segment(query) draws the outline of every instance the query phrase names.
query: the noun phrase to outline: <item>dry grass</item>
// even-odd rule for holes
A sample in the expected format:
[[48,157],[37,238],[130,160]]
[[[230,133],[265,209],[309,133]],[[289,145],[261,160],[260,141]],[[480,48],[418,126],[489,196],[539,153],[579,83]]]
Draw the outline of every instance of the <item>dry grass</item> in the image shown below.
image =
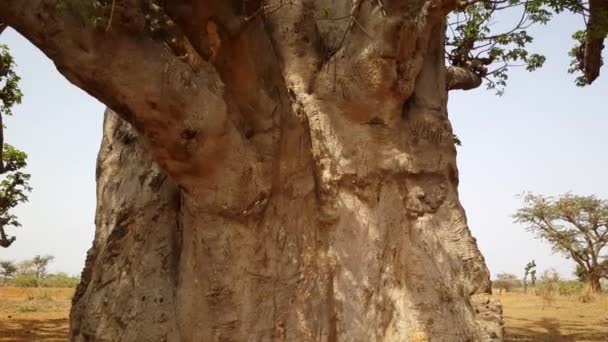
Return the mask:
[[66,288],[26,288],[0,287],[0,341],[68,341],[69,310],[74,289]]
[[[548,342],[608,342],[608,295],[593,299],[591,303],[582,303],[577,296],[557,296],[552,306],[543,308],[542,298],[531,294],[515,293],[503,293],[499,298],[503,302],[507,337],[505,341]],[[68,337],[68,315],[73,289],[42,288],[38,289],[0,287],[0,341],[66,341]]]
[[589,303],[582,303],[577,296],[557,296],[551,306],[543,308],[543,301],[541,297],[530,294],[516,293],[503,293],[500,297],[503,306],[507,337],[505,341],[562,342],[569,342],[573,341],[582,342],[608,342],[608,295],[599,296]]

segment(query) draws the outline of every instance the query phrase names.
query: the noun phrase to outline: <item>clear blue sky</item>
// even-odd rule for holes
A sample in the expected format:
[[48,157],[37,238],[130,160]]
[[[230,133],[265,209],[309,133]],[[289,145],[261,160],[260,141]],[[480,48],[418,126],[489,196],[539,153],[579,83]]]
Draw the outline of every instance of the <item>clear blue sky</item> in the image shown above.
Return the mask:
[[[578,19],[562,16],[546,28],[536,30],[537,42],[534,47],[548,56],[544,69],[531,74],[521,70],[511,72],[506,94],[500,98],[483,89],[467,92],[455,92],[450,95],[449,109],[455,132],[464,144],[459,149],[460,190],[471,228],[493,274],[501,272],[521,273],[525,263],[535,258],[540,271],[553,266],[566,276],[571,275],[572,263],[559,255],[553,255],[546,244],[536,240],[520,226],[513,223],[510,216],[521,203],[514,195],[526,190],[552,195],[570,191],[581,194],[595,194],[608,199],[608,186],[606,182],[608,125],[607,97],[608,93],[608,66],[602,70],[604,74],[592,87],[575,88],[572,75],[567,74],[568,61],[567,52],[571,46],[570,34],[581,25]],[[9,231],[17,233],[18,239],[10,249],[0,249],[0,259],[25,259],[37,254],[51,254],[57,257],[52,269],[78,274],[84,263],[86,250],[90,247],[94,231],[95,189],[95,159],[100,142],[103,105],[66,81],[43,54],[14,32],[9,30],[0,37],[0,43],[7,43],[18,63],[25,97],[24,103],[15,110],[15,116],[7,120],[6,141],[28,152],[33,191],[29,202],[15,210],[24,225],[22,229]]]

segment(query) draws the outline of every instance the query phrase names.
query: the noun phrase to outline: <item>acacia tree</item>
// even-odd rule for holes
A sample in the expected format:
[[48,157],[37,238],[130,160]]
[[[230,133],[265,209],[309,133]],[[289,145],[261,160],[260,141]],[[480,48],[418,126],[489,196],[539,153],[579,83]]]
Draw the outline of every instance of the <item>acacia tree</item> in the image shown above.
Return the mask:
[[[519,61],[533,69],[543,62],[520,51],[531,39],[517,39],[524,27],[494,36],[456,28],[446,41],[447,16],[451,11],[485,13],[481,3],[450,0],[374,0],[164,1],[146,0],[1,0],[0,20],[17,30],[51,58],[63,76],[108,105],[97,169],[98,197],[95,242],[90,250],[71,313],[72,340],[176,341],[255,340],[326,341],[347,340],[428,341],[501,340],[500,308],[490,297],[490,275],[469,229],[458,197],[455,141],[446,110],[448,89],[473,89],[495,63]],[[488,58],[471,52],[484,39],[497,46]],[[446,69],[446,42],[460,48],[457,56]],[[545,8],[529,0],[523,8],[526,17]],[[487,21],[477,21],[476,27],[487,27]],[[501,1],[489,4],[499,10]],[[542,6],[556,7],[552,0]]]
[[50,263],[54,260],[54,256],[50,255],[40,256],[42,255],[36,255],[31,261],[33,266],[35,278],[40,281],[46,277],[48,271],[48,267]]
[[554,251],[564,254],[575,261],[589,283],[593,291],[597,292],[601,291],[600,280],[605,271],[601,259],[606,256],[604,248],[608,245],[608,202],[593,196],[580,196],[568,194],[555,198],[529,193],[524,196],[524,206],[514,214],[515,221],[526,225],[528,231],[532,232],[535,236],[550,243]]
[[17,271],[17,267],[13,261],[6,260],[4,261],[0,261],[0,274],[2,275],[3,279],[3,284],[6,284],[7,280],[12,277],[14,276],[14,275]]
[[496,275],[496,280],[492,281],[493,288],[499,289],[499,294],[502,294],[502,291],[509,292],[514,288],[518,288],[522,286],[522,282],[518,278],[516,275],[507,273],[501,273]]

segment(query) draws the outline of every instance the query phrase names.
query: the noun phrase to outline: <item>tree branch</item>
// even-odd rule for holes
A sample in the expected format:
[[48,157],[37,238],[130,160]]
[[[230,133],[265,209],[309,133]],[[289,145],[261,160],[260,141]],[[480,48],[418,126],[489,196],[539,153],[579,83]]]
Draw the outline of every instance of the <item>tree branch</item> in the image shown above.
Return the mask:
[[0,9],[0,18],[28,39],[48,56],[55,64],[58,70],[70,81],[109,106],[141,132],[160,164],[179,182],[208,167],[207,156],[240,149],[240,159],[247,155],[241,138],[229,119],[229,107],[224,100],[222,82],[213,66],[196,56],[178,55],[169,46],[171,42],[154,40],[147,35],[144,14],[136,4],[130,0],[115,10],[112,29],[108,32],[90,27],[74,16],[56,11],[57,0],[4,0]]
[[468,90],[476,88],[480,86],[482,82],[481,77],[472,71],[466,68],[462,67],[453,66],[449,66],[447,69],[447,78],[446,78],[448,90]]
[[578,220],[573,217],[569,215],[564,215],[559,218],[569,223],[573,226],[580,231],[587,245],[587,248],[589,251],[593,265],[597,264],[598,255],[596,255],[595,251],[595,247],[597,242],[594,237],[591,233],[591,227],[587,227],[584,223],[579,222]]
[[589,3],[589,20],[587,28],[587,32],[584,45],[583,70],[585,78],[588,84],[592,84],[599,75],[602,64],[602,51],[604,47],[604,41],[608,32],[608,1],[604,0],[591,0]]

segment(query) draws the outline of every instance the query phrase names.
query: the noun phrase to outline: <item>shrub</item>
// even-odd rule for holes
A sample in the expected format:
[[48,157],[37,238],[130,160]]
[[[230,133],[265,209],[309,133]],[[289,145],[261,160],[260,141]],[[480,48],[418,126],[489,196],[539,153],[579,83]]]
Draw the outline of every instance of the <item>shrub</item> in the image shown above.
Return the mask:
[[516,288],[522,287],[521,281],[513,274],[502,273],[497,275],[497,279],[492,281],[492,287],[499,290],[501,295],[503,290],[506,292],[509,292]]
[[65,273],[57,273],[59,274],[52,275],[48,277],[42,281],[42,286],[47,287],[70,288],[75,288],[80,281],[79,277],[70,276]]
[[60,273],[48,276],[44,279],[39,279],[34,275],[20,275],[11,280],[10,285],[17,287],[46,287],[69,288],[75,288],[78,284],[80,282],[80,278],[75,276],[70,276],[64,273]]
[[33,275],[21,275],[14,277],[11,282],[11,285],[18,287],[38,287],[40,284],[39,280]]
[[27,303],[18,307],[16,311],[22,313],[27,313],[36,312],[40,310],[40,308],[36,305],[32,303]]
[[558,291],[560,296],[567,296],[578,295],[582,293],[585,286],[585,284],[579,281],[573,280],[569,280],[571,281],[560,281],[559,284],[559,289]]
[[559,290],[559,274],[553,269],[549,269],[542,273],[540,285],[538,285],[536,290],[536,294],[540,296],[543,304],[543,308],[548,306],[552,306],[555,301],[557,294]]

